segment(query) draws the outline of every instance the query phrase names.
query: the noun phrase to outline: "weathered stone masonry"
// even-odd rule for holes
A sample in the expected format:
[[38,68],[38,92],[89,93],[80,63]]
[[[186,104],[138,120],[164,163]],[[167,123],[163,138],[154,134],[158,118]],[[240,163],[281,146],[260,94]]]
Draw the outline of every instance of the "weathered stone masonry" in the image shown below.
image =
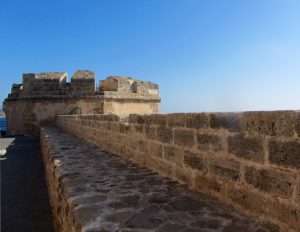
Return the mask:
[[215,198],[208,195],[189,190],[186,186],[145,168],[105,150],[73,135],[63,132],[60,128],[42,128],[41,135],[41,142],[49,191],[56,231],[63,232],[115,232],[119,231],[128,232],[205,232],[217,231],[222,232],[275,232],[273,224],[263,223],[243,214],[227,204],[223,204]]
[[55,125],[55,117],[59,114],[115,114],[121,117],[125,117],[132,113],[146,114],[157,113],[159,105],[160,99],[158,91],[158,85],[147,81],[143,81],[128,77],[111,76],[104,80],[100,81],[100,86],[96,89],[95,80],[95,75],[92,71],[84,70],[79,70],[71,77],[71,82],[67,82],[67,73],[63,72],[31,73],[27,73],[23,74],[23,80],[22,84],[13,84],[11,92],[5,100],[3,106],[7,120],[7,135],[20,135],[24,134],[31,135],[38,135],[40,126],[51,125]]
[[130,115],[128,122],[121,122],[118,116],[108,115],[86,115],[58,116],[57,125],[67,131],[125,157],[162,174],[187,184],[192,188],[202,192],[210,193],[246,212],[275,223],[284,231],[299,231],[300,225],[300,112],[290,111],[276,111],[274,112],[215,113],[151,115]]

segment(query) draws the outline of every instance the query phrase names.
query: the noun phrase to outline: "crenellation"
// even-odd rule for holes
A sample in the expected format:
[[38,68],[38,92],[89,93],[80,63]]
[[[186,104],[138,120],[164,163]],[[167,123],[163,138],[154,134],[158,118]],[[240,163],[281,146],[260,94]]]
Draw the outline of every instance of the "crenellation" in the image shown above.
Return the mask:
[[67,73],[63,72],[49,72],[45,73],[24,73],[23,76],[23,80],[21,94],[22,97],[33,96],[58,95],[65,94],[64,90],[65,90],[64,86],[65,86],[67,79]]
[[82,97],[81,95],[89,95],[90,97],[98,95],[115,98],[126,99],[143,99],[147,100],[150,99],[154,101],[160,101],[158,89],[158,85],[147,81],[138,80],[130,77],[114,76],[109,76],[106,80],[101,80],[98,88],[96,91],[95,78],[95,73],[89,70],[78,70],[73,75],[70,82],[67,81],[67,72],[54,72],[32,73],[23,73],[23,80],[21,84],[13,84],[11,92],[8,97],[8,99],[19,98],[29,98],[38,96],[43,97],[52,97],[63,96],[70,97],[76,95]]
[[[95,72],[88,70],[78,70],[73,75],[69,83],[65,72],[23,73],[23,82],[20,84],[13,84],[11,92],[2,104],[7,117],[7,135],[34,134],[38,134],[40,125],[54,125],[56,116],[60,114],[66,115],[71,114],[112,114],[119,115],[122,119],[132,113],[147,114],[158,113],[160,98],[158,92],[158,85],[145,81],[135,79],[128,77],[112,76],[100,82],[99,90],[96,90],[95,81]],[[36,116],[35,120],[25,116],[25,112],[31,113],[35,112]]]
[[71,89],[70,87],[71,94],[76,95],[94,95],[96,90],[95,81],[95,73],[91,71],[87,70],[79,70],[77,71],[76,71],[71,79]]
[[99,93],[100,92],[105,92],[106,95],[110,95],[112,96],[116,95],[116,91],[119,94],[124,95],[128,95],[133,96],[131,95],[136,94],[140,96],[146,96],[150,97],[150,96],[154,97],[158,96],[158,85],[147,81],[143,81],[139,80],[129,77],[114,76],[110,76],[105,80],[100,81]]
[[23,90],[23,85],[21,84],[13,84],[11,89],[11,93],[10,93],[9,97],[20,97],[21,94]]

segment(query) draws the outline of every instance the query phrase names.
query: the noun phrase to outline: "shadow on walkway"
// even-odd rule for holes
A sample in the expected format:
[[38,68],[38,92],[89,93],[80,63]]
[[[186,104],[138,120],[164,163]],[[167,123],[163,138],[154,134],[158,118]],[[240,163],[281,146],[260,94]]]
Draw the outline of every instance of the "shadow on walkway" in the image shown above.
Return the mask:
[[52,218],[51,209],[49,203],[48,195],[40,146],[38,138],[14,137],[16,138],[0,138],[0,150],[6,149],[6,155],[0,157],[1,173],[1,231],[10,232],[33,232],[38,231],[49,232],[53,232]]

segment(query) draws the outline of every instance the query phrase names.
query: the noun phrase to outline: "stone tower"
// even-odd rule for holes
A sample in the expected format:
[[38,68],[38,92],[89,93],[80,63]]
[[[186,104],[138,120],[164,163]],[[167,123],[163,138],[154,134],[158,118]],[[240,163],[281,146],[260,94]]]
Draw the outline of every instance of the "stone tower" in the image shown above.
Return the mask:
[[67,81],[67,72],[27,73],[23,74],[23,80],[22,84],[13,84],[11,92],[4,101],[3,106],[7,119],[7,135],[19,135],[23,134],[36,135],[39,133],[39,127],[43,125],[54,125],[56,116],[60,114],[115,114],[121,117],[125,117],[131,114],[147,114],[158,113],[160,99],[158,89],[158,85],[147,81],[143,81],[128,77],[111,76],[104,80],[100,81],[99,88],[96,89],[94,72],[87,70],[80,70],[75,72],[71,79],[71,83]]

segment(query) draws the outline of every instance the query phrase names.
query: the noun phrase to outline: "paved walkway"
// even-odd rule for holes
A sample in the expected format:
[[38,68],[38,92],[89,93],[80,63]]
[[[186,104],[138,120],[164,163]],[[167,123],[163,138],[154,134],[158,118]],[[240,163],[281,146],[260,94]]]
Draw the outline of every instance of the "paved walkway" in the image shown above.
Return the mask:
[[41,154],[39,140],[35,138],[15,137],[17,138],[0,138],[0,150],[7,149],[7,155],[0,157],[1,173],[1,231],[6,232],[53,232],[51,211],[48,200],[48,196],[44,173],[44,168],[41,158]]
[[83,231],[103,232],[108,231],[128,231],[174,232],[178,231],[183,232],[269,232],[273,230],[262,226],[246,216],[238,212],[232,208],[205,194],[201,194],[188,190],[186,186],[178,183],[147,169],[125,160],[83,140],[69,134],[64,133],[58,129],[49,128],[44,132],[47,137],[47,142],[53,153],[54,162],[58,164],[59,173],[63,173],[62,182],[67,188],[67,197],[74,207],[76,218],[83,225]]

